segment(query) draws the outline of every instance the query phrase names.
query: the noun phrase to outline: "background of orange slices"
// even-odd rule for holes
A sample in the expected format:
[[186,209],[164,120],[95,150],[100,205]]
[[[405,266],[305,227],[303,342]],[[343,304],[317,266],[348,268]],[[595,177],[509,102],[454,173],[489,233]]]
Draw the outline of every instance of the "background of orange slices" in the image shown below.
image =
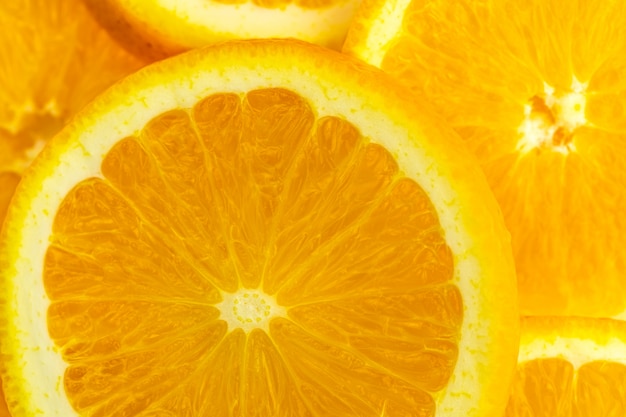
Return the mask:
[[[471,130],[462,124],[469,116],[480,121],[480,105],[497,100],[494,112],[506,110],[506,103],[491,92],[480,91],[465,102],[455,96],[455,106],[446,107],[445,95],[457,85],[468,86],[463,80],[467,56],[457,56],[437,48],[450,40],[460,50],[474,48],[483,52],[481,61],[472,63],[483,69],[484,82],[499,81],[498,64],[490,59],[509,43],[519,42],[519,33],[537,41],[518,44],[517,54],[506,55],[512,65],[526,58],[555,71],[542,74],[549,84],[560,86],[559,75],[564,60],[559,44],[568,42],[578,47],[578,52],[567,58],[580,68],[579,74],[589,75],[596,67],[605,75],[598,82],[592,115],[607,133],[599,138],[612,144],[608,162],[623,161],[626,67],[620,57],[626,57],[626,38],[623,31],[610,32],[607,28],[626,27],[626,12],[618,1],[599,2],[579,0],[568,2],[543,2],[553,8],[542,8],[539,1],[475,0],[479,11],[497,10],[497,14],[475,13],[467,1],[415,0],[411,2],[387,1],[364,1],[355,17],[344,50],[384,69],[389,61],[399,79],[414,74],[415,68],[437,63],[444,70],[410,88],[418,93],[429,92],[452,124],[461,126],[461,134],[480,135],[480,129]],[[146,64],[146,60],[177,52],[181,49],[161,50],[133,56],[126,49],[137,51],[137,44],[120,46],[92,17],[80,0],[19,0],[0,4],[0,121],[0,221],[21,174],[46,141],[52,136],[86,103],[112,83]],[[551,268],[545,276],[532,275],[533,258],[523,259],[525,280],[520,283],[520,293],[529,295],[526,316],[551,315],[566,317],[524,317],[519,370],[506,416],[577,416],[600,417],[626,415],[626,329],[623,322],[626,282],[622,276],[596,277],[578,289],[560,276],[555,291],[536,282],[552,281]],[[573,247],[557,265],[575,263],[592,275],[595,262],[608,261],[626,249],[614,246],[624,241],[621,224],[610,234],[593,234],[594,221],[603,216],[602,211],[583,213],[573,221],[583,221],[588,234],[580,244],[586,247],[611,247],[592,259],[581,259]],[[571,309],[568,294],[581,298],[585,290],[593,292],[595,307],[601,304],[597,300],[617,300],[605,304],[607,314],[595,310],[592,315],[601,318],[579,318],[589,311]],[[607,217],[614,217],[623,210],[624,176],[619,176],[601,193],[616,197],[603,208]],[[495,16],[502,38],[486,49],[467,40],[480,40],[480,29]],[[563,155],[548,155],[544,153],[539,162],[521,170],[523,174],[536,175],[538,165],[563,164]],[[543,108],[546,102],[519,102],[546,118],[554,116]],[[473,145],[477,153],[500,146],[497,141],[477,141]],[[507,169],[487,161],[492,178],[501,179]],[[389,33],[372,29],[381,19],[396,28]],[[559,247],[558,242],[518,250],[539,253],[547,247]],[[370,59],[369,51],[392,51],[384,60]],[[527,88],[521,75],[507,87],[523,91]],[[556,16],[581,17],[568,28]],[[538,224],[551,218],[551,213],[533,212]],[[578,37],[570,39],[560,35],[565,29],[574,30]],[[0,397],[0,417],[9,416],[4,400]],[[594,54],[597,50],[608,51],[603,61]],[[551,195],[541,194],[530,199],[541,202]],[[513,239],[523,231],[512,225]],[[546,93],[545,88],[533,78],[530,82]],[[458,38],[446,38],[456,26]],[[549,193],[553,183],[548,181],[542,190]],[[505,208],[513,220],[518,213]],[[539,175],[533,179],[540,184],[545,179]],[[596,187],[604,184],[601,177],[594,183]],[[504,163],[516,164],[515,160],[505,158]],[[549,51],[543,55],[537,53],[542,47]],[[607,408],[595,408],[602,402]],[[599,190],[589,189],[591,196]],[[540,9],[546,13],[532,13]]]
[[[142,61],[126,52],[112,40],[108,33],[97,25],[80,0],[19,0],[0,3],[0,26],[2,30],[0,37],[0,222],[4,219],[6,208],[23,172],[45,143],[50,138],[70,119],[72,115],[96,95],[117,80],[142,66]],[[3,393],[0,389],[0,417],[10,416]]]
[[626,165],[626,4],[620,1],[496,0],[363,0],[342,50],[390,73],[415,94],[427,98],[477,155],[502,209],[512,237],[523,320],[519,370],[506,416],[624,416],[626,350],[622,345],[626,304],[626,249],[626,226],[622,215],[626,192],[624,169]]
[[143,61],[131,55],[113,41],[107,32],[99,27],[80,0],[20,0],[0,3],[0,25],[3,29],[0,41],[0,219],[4,218],[5,210],[19,177],[47,140],[53,136],[78,110],[109,85],[144,65]]

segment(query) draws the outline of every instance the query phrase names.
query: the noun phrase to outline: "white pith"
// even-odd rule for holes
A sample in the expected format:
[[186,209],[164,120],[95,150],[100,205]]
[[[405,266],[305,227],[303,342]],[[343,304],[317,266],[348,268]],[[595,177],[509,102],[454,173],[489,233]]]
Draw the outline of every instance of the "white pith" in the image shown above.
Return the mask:
[[[315,43],[323,44],[341,42],[358,2],[354,0],[339,1],[329,7],[314,9],[307,9],[294,4],[289,4],[283,7],[273,8],[261,7],[249,1],[238,4],[223,4],[217,1],[197,0],[155,0],[151,1],[137,0],[122,0],[121,3],[136,16],[154,19],[150,25],[167,34],[167,38],[194,47],[206,44],[207,40],[238,38],[245,39],[250,38],[293,37]],[[164,18],[156,17],[160,15]]]
[[574,369],[578,369],[586,363],[600,360],[604,360],[621,363],[626,365],[626,343],[618,338],[613,338],[604,343],[599,343],[593,340],[573,337],[557,337],[552,340],[538,338],[520,346],[519,357],[519,363],[537,359],[562,358],[573,364]]
[[215,306],[220,310],[220,319],[226,321],[229,331],[239,328],[243,329],[247,333],[254,329],[259,329],[269,333],[269,323],[272,318],[279,317],[286,317],[286,310],[277,304],[273,296],[269,296],[260,290],[252,289],[242,289],[234,293],[222,293],[223,301]]
[[585,94],[587,85],[579,81],[574,77],[569,91],[559,94],[555,93],[555,89],[548,84],[544,84],[544,102],[551,111],[555,119],[555,123],[547,123],[543,117],[538,117],[533,112],[532,106],[528,103],[524,107],[524,120],[518,129],[519,139],[517,150],[523,154],[538,149],[548,149],[566,155],[577,150],[575,142],[564,144],[553,144],[553,137],[559,128],[571,134],[578,128],[588,123],[585,116],[586,102]]
[[[389,49],[392,45],[394,39],[402,29],[402,23],[406,9],[411,5],[411,0],[392,0],[384,2],[383,7],[379,12],[376,19],[369,22],[369,26],[361,45],[357,47],[356,51],[359,57],[370,64],[380,68],[384,57]],[[390,28],[397,28],[397,31],[390,30]]]

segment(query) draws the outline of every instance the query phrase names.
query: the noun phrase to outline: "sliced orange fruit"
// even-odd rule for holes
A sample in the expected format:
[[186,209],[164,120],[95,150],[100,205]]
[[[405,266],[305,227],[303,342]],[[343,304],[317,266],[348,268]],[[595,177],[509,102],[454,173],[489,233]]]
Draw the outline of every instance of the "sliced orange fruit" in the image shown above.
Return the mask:
[[427,105],[409,107],[404,90],[381,72],[337,52],[296,41],[235,41],[184,54],[142,69],[106,91],[45,147],[21,182],[7,214],[0,246],[0,273],[4,290],[0,303],[5,391],[17,416],[42,410],[46,416],[194,416],[198,415],[373,416],[496,415],[503,412],[517,356],[518,320],[512,252],[498,208],[478,165],[454,134],[429,116]]
[[571,315],[612,317],[625,311],[626,223],[621,212],[626,197],[626,154],[623,150],[626,139],[626,5],[623,1],[497,0],[365,0],[346,41],[345,51],[385,70],[416,94],[429,100],[435,109],[446,118],[478,157],[504,213],[506,223],[512,235],[519,285],[521,312],[527,315]]
[[19,176],[41,148],[44,142],[58,131],[67,120],[98,93],[123,76],[139,68],[143,63],[119,47],[91,16],[80,0],[13,0],[0,3],[0,25],[2,32],[0,39],[0,125],[0,223]]
[[608,319],[557,317],[533,317],[522,320],[522,328],[518,368],[510,399],[505,413],[505,417],[520,417],[524,416],[543,417],[565,416],[580,417],[605,417],[626,415],[626,322]]
[[233,39],[266,38],[295,38],[340,50],[346,35],[350,21],[360,0],[150,0],[84,0],[104,27],[108,28],[114,37],[130,51],[148,59],[158,59],[215,42]]

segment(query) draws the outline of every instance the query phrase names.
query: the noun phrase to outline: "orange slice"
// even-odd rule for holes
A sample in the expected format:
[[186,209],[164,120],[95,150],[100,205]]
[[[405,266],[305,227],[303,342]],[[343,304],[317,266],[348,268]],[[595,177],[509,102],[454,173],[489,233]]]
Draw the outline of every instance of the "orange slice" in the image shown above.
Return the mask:
[[505,417],[520,417],[524,416],[543,417],[563,416],[588,417],[605,417],[626,415],[626,322],[611,319],[536,317],[523,319],[518,369]]
[[385,70],[416,94],[429,100],[435,109],[446,118],[478,157],[504,213],[505,221],[511,233],[519,283],[521,312],[526,315],[571,315],[612,317],[625,311],[626,226],[621,209],[626,198],[625,154],[626,132],[626,2],[538,0],[527,1],[483,0],[365,0],[346,42],[345,51]]
[[211,43],[231,39],[268,38],[295,38],[337,49],[341,48],[351,19],[360,0],[154,0],[84,0],[96,17],[122,45],[142,57],[158,59]]
[[424,106],[409,106],[403,89],[379,71],[330,50],[294,41],[240,41],[198,50],[147,67],[114,86],[85,109],[42,152],[23,179],[9,209],[0,246],[0,270],[4,292],[0,301],[6,392],[19,416],[43,410],[46,416],[191,416],[202,415],[373,416],[496,415],[504,410],[517,353],[517,309],[512,254],[498,207],[478,166],[452,132],[438,125]]
[[4,216],[4,211],[20,175],[41,148],[44,142],[56,133],[67,120],[98,93],[123,76],[139,68],[142,63],[119,47],[93,19],[80,0],[13,0],[0,3],[0,25],[3,33],[0,37],[0,123],[0,225]]

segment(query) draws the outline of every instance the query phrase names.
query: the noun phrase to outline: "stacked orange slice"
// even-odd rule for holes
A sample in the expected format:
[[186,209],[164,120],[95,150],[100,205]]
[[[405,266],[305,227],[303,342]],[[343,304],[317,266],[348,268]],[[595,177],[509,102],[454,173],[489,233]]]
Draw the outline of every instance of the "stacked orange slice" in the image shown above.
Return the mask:
[[626,225],[621,208],[626,198],[625,154],[626,132],[626,5],[623,1],[498,0],[364,0],[343,50],[383,69],[417,95],[430,101],[434,107],[456,130],[478,158],[505,216],[505,221],[511,233],[519,285],[521,311],[529,315],[561,315],[612,317],[625,312]]
[[412,104],[401,87],[381,72],[338,53],[297,41],[236,41],[194,51],[154,64],[126,78],[91,103],[45,147],[22,180],[8,212],[0,242],[0,335],[4,338],[2,372],[12,411],[17,417],[45,410],[46,416],[195,416],[199,415],[396,416],[498,415],[504,410],[516,360],[518,335],[514,271],[508,237],[497,204],[479,167],[453,132],[442,126],[425,104]]
[[360,0],[157,0],[84,0],[96,18],[121,44],[134,53],[148,59],[158,59],[216,42],[232,39],[271,38],[295,38],[340,50],[355,10]]

